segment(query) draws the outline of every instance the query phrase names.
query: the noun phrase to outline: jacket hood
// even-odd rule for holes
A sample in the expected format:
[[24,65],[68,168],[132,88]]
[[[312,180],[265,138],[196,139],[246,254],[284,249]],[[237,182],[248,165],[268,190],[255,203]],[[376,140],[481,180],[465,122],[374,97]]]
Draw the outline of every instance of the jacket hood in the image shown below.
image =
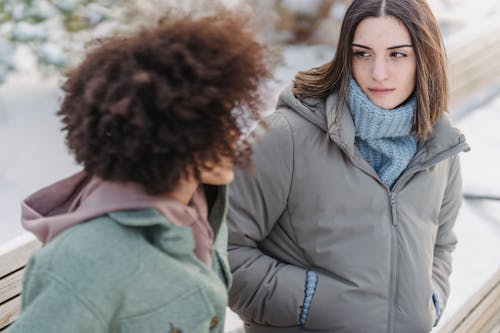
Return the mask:
[[[145,193],[139,185],[131,183],[108,182],[89,175],[83,171],[43,188],[31,195],[22,202],[22,224],[25,229],[33,233],[41,242],[46,243],[65,230],[79,223],[114,211],[138,209],[156,209],[172,223],[177,224],[186,219],[181,218],[187,214],[197,214],[192,207],[184,205],[179,202],[161,197],[151,196]],[[144,226],[165,223],[163,218],[133,221],[132,226]],[[201,186],[191,201],[203,201],[203,191]]]
[[327,104],[324,99],[314,98],[310,98],[302,100],[296,97],[293,92],[293,83],[291,83],[280,93],[277,105],[277,109],[283,108],[283,107],[291,109],[298,114],[324,131],[328,133],[327,114]]
[[[290,83],[281,93],[277,105],[277,110],[284,108],[290,109],[328,134],[330,138],[340,146],[351,156],[359,156],[359,153],[355,147],[354,143],[355,139],[355,129],[351,114],[347,105],[343,106],[340,113],[337,117],[337,110],[338,96],[337,92],[330,94],[326,99],[314,98],[299,99],[293,93],[293,83]],[[447,156],[447,152],[451,150],[456,151],[468,151],[470,148],[465,141],[465,137],[458,129],[454,127],[448,114],[444,114],[434,126],[431,135],[424,141],[419,143],[418,162],[421,163],[439,156]]]

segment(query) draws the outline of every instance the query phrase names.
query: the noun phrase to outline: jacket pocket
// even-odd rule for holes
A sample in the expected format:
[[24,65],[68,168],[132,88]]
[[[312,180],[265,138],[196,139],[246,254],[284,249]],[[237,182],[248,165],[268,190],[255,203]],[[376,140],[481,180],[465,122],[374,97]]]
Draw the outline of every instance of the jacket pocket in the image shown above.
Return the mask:
[[123,318],[119,322],[120,332],[123,333],[186,333],[205,333],[210,331],[211,322],[213,322],[216,314],[214,309],[201,289],[197,288],[175,298],[168,303],[152,309],[143,313]]

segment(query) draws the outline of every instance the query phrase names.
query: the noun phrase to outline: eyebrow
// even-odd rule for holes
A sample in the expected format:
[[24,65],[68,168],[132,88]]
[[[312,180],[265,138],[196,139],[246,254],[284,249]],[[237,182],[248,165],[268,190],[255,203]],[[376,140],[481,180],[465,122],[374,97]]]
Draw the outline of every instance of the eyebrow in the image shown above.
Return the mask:
[[[386,48],[390,50],[395,49],[404,48],[408,47],[410,48],[414,47],[410,44],[403,44],[394,46]],[[365,49],[371,50],[371,48],[370,47],[359,44],[353,43],[352,46],[354,46]]]

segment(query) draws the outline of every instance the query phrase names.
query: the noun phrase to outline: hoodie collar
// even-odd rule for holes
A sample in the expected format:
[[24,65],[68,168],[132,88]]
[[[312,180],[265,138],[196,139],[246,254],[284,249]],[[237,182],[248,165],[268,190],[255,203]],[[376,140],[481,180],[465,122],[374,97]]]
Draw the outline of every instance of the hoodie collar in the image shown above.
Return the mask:
[[[137,227],[144,227],[158,225],[165,225],[170,226],[175,225],[159,209],[151,209],[122,210],[114,211],[107,214],[118,223],[126,226]],[[216,236],[220,228],[222,221],[221,217],[226,215],[227,209],[227,186],[213,186],[216,197],[214,202],[208,212],[208,219],[213,230]],[[196,214],[190,208],[179,203],[175,202],[175,205],[179,205],[179,213]],[[209,185],[205,185],[206,188]]]
[[[137,189],[135,184],[121,184],[104,181],[91,177],[82,171],[46,187],[36,192],[22,202],[22,225],[44,243],[49,241],[62,232],[75,224],[103,215],[109,214],[117,222],[124,225],[139,227],[158,225],[170,226],[179,221],[175,214],[196,214],[193,209],[171,200],[162,199],[150,196]],[[224,186],[217,186],[215,190],[215,201],[208,213],[210,223],[215,235],[218,232],[222,218],[226,212],[227,192]],[[204,192],[200,187],[199,191]]]

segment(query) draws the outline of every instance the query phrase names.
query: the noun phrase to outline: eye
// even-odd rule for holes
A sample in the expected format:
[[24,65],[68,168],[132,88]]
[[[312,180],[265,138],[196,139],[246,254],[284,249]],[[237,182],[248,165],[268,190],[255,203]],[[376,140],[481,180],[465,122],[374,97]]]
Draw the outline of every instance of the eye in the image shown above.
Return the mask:
[[353,51],[353,55],[356,57],[362,58],[366,58],[370,56],[370,54],[368,52],[364,51]]
[[407,57],[407,54],[403,52],[399,51],[394,51],[390,53],[390,56],[394,58],[403,58]]

